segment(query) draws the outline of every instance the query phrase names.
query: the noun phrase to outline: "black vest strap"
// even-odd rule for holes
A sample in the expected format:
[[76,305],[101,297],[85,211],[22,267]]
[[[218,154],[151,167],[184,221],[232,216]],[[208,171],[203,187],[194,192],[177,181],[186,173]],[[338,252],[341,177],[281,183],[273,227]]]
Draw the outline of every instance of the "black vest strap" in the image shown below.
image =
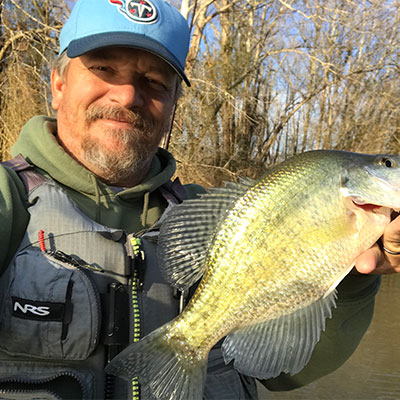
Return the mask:
[[17,172],[23,170],[30,168],[31,168],[31,166],[25,159],[21,154],[17,155],[17,156],[10,160],[2,162],[0,163],[4,166],[12,169]]
[[173,204],[179,204],[181,203],[187,198],[186,193],[184,187],[180,181],[178,177],[173,181],[169,181],[161,186],[159,189],[163,197],[169,202]]
[[1,163],[0,164],[13,170],[18,173],[25,186],[27,193],[28,193],[36,187],[43,183],[46,180],[43,176],[35,172],[34,171],[34,167],[20,154],[12,159]]
[[[34,171],[34,167],[20,154],[10,160],[2,162],[0,164],[13,170],[20,176],[25,186],[28,193],[36,187],[43,183],[47,179]],[[179,204],[183,202],[187,197],[184,187],[178,177],[173,181],[171,180],[162,185],[159,189],[162,196],[166,199],[168,203]]]

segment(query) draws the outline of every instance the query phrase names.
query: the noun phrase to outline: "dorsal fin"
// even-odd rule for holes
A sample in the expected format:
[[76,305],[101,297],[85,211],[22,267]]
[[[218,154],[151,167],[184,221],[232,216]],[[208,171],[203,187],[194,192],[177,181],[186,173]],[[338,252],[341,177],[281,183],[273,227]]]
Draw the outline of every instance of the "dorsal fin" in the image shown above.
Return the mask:
[[163,221],[160,230],[158,253],[162,272],[166,280],[174,286],[181,290],[187,289],[200,279],[204,272],[204,261],[218,224],[232,207],[236,200],[242,196],[249,187],[247,184],[227,183],[225,188],[216,188],[196,199],[188,200],[179,205],[172,207]]

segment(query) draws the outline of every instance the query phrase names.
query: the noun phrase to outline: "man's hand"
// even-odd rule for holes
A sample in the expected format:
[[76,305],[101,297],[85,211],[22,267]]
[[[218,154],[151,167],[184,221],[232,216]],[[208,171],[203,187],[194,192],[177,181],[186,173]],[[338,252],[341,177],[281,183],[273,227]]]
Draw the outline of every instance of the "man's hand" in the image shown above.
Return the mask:
[[[356,259],[355,266],[356,270],[360,273],[365,274],[371,273],[376,274],[387,274],[400,272],[400,214],[395,213],[395,217],[392,221],[386,228],[379,244],[376,244],[372,247],[363,253]],[[398,253],[398,254],[392,254],[389,252]],[[384,250],[384,248],[390,251],[390,252]]]

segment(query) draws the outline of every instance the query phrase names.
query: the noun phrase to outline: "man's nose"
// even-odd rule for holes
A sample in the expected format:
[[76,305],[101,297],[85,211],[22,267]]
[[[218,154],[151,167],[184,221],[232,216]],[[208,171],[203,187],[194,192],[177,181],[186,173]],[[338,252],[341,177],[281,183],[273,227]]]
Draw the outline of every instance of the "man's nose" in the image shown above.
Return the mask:
[[126,108],[139,107],[143,105],[144,101],[143,94],[141,90],[139,85],[131,82],[130,83],[126,83],[113,86],[111,91],[109,93],[111,97],[111,101],[116,102],[120,105]]

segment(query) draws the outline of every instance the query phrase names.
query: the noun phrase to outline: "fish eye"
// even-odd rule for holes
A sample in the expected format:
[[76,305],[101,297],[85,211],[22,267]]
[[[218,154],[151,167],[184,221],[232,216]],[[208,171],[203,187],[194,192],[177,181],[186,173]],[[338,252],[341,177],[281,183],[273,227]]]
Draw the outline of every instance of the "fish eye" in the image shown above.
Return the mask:
[[394,167],[394,161],[387,157],[382,157],[379,161],[380,164],[388,168],[390,168]]

